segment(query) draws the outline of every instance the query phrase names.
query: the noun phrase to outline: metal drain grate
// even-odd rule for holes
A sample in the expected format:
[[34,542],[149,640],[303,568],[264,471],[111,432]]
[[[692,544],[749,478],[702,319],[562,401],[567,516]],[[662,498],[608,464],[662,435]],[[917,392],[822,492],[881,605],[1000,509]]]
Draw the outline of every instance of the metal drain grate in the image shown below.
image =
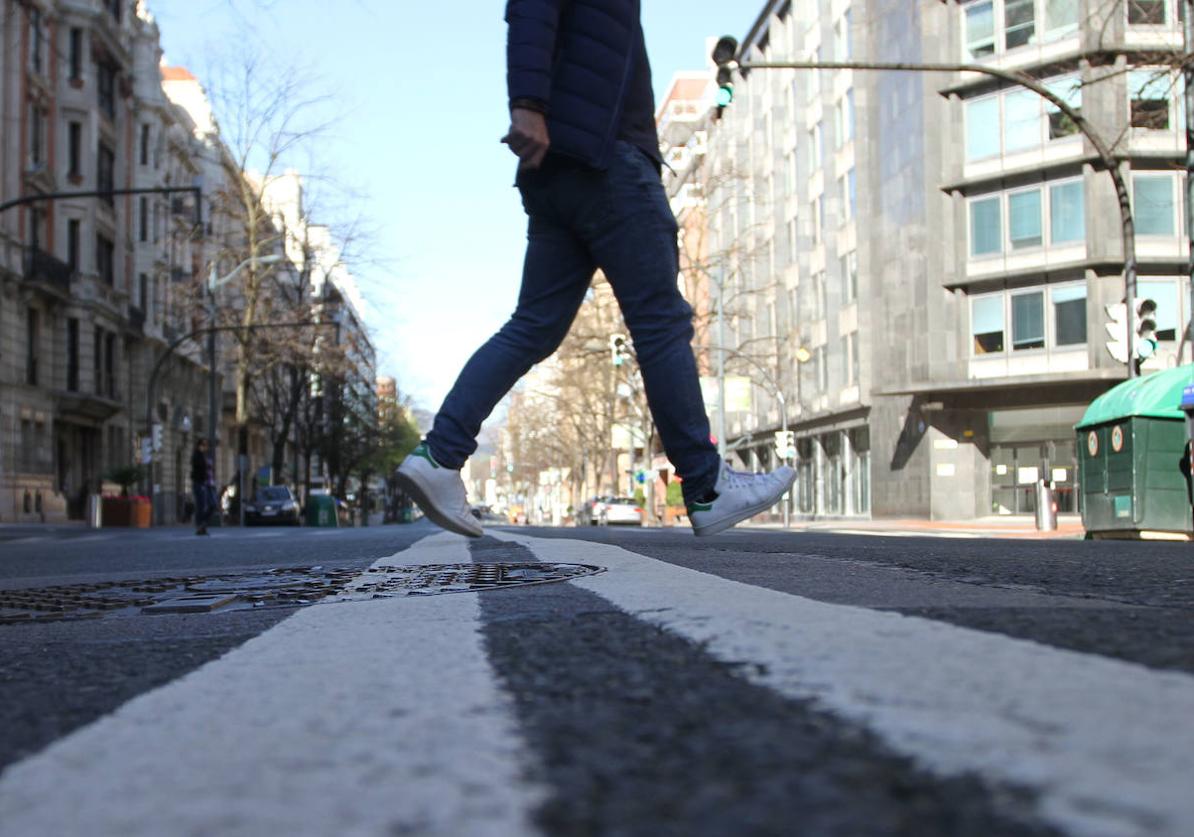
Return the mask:
[[490,590],[563,581],[602,572],[604,568],[588,565],[537,563],[388,566],[363,570],[296,567],[246,573],[114,581],[14,590],[0,590],[0,625],[88,619],[146,614],[197,613],[268,607],[290,607],[331,600],[348,601],[376,598]]
[[372,598],[392,596],[428,595],[458,592],[474,592],[564,581],[603,572],[603,568],[591,565],[547,563],[488,563],[476,564],[397,566],[381,566],[365,571],[346,593],[345,599]]
[[293,567],[246,573],[111,581],[20,590],[0,590],[0,625],[160,613],[209,612],[218,609],[284,606],[312,603],[339,592],[360,574],[356,569],[325,569],[321,567]]

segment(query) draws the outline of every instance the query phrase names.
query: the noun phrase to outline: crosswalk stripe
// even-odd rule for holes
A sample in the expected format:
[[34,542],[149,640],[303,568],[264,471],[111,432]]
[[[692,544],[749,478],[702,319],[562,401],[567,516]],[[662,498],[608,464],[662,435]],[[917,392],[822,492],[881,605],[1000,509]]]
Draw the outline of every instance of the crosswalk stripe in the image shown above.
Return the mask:
[[1194,833],[1194,722],[1194,677],[903,615],[815,601],[690,570],[604,544],[490,532],[495,538],[524,544],[543,560],[604,565],[609,572],[570,582],[598,594],[626,612],[698,643],[724,662],[756,664],[757,672],[747,676],[792,698],[811,701],[838,716],[868,727],[893,748],[942,776],[975,773],[1002,785],[1033,788],[1039,795],[1038,816],[1066,832],[1083,835],[1186,835]]
[[[542,790],[522,780],[523,751],[507,698],[496,683],[482,644],[479,598],[469,594],[320,605],[302,610],[219,659],[166,686],[136,698],[113,714],[72,734],[0,775],[0,835],[40,834],[146,837],[163,834],[393,835],[517,837],[536,833],[527,816],[542,798]],[[441,534],[375,564],[470,562],[468,549],[459,537]]]

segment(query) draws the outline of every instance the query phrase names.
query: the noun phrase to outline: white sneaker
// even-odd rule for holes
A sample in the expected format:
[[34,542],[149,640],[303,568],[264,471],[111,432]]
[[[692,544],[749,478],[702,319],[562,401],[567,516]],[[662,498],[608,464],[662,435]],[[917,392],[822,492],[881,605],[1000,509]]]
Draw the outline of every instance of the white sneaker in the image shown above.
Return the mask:
[[720,532],[772,507],[788,492],[796,477],[795,470],[785,465],[770,473],[760,474],[746,473],[735,471],[724,460],[713,490],[717,496],[712,502],[706,503],[693,502],[688,505],[689,518],[696,536],[709,536]]
[[396,482],[419,506],[428,518],[443,528],[455,533],[472,537],[482,537],[483,527],[470,511],[465,487],[458,471],[443,467],[435,462],[426,443],[422,441],[405,459],[396,472]]

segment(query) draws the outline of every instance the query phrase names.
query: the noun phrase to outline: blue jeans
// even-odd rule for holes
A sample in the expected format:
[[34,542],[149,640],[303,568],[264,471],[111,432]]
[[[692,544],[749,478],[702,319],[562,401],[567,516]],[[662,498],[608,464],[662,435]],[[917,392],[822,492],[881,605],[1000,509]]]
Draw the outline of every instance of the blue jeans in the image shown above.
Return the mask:
[[713,488],[721,462],[711,439],[691,343],[693,337],[692,310],[678,290],[677,225],[654,164],[637,147],[619,140],[610,168],[603,171],[549,155],[540,171],[520,173],[518,184],[529,220],[528,243],[518,304],[512,316],[468,361],[436,417],[427,442],[436,461],[448,468],[460,468],[476,448],[476,435],[494,407],[533,365],[550,356],[566,336],[598,267],[608,278],[632,337],[652,415],[667,454],[682,479],[684,498],[690,502]]
[[214,487],[203,483],[196,482],[192,484],[195,506],[195,522],[197,528],[204,527],[208,524],[215,509],[215,492]]

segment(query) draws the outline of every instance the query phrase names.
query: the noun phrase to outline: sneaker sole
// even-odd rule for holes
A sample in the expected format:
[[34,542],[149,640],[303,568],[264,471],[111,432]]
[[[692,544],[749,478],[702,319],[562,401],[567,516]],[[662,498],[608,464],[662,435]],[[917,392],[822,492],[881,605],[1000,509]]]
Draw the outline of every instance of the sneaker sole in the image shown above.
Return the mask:
[[795,474],[784,488],[768,500],[742,510],[721,520],[699,526],[693,525],[694,534],[698,537],[705,537],[717,534],[728,529],[745,520],[770,508],[789,492],[795,481]]
[[396,481],[403,491],[412,497],[428,518],[445,530],[469,537],[478,538],[483,536],[483,531],[478,526],[478,530],[469,529],[460,524],[455,518],[444,514],[430,501],[428,494],[416,478],[399,470],[396,475]]

